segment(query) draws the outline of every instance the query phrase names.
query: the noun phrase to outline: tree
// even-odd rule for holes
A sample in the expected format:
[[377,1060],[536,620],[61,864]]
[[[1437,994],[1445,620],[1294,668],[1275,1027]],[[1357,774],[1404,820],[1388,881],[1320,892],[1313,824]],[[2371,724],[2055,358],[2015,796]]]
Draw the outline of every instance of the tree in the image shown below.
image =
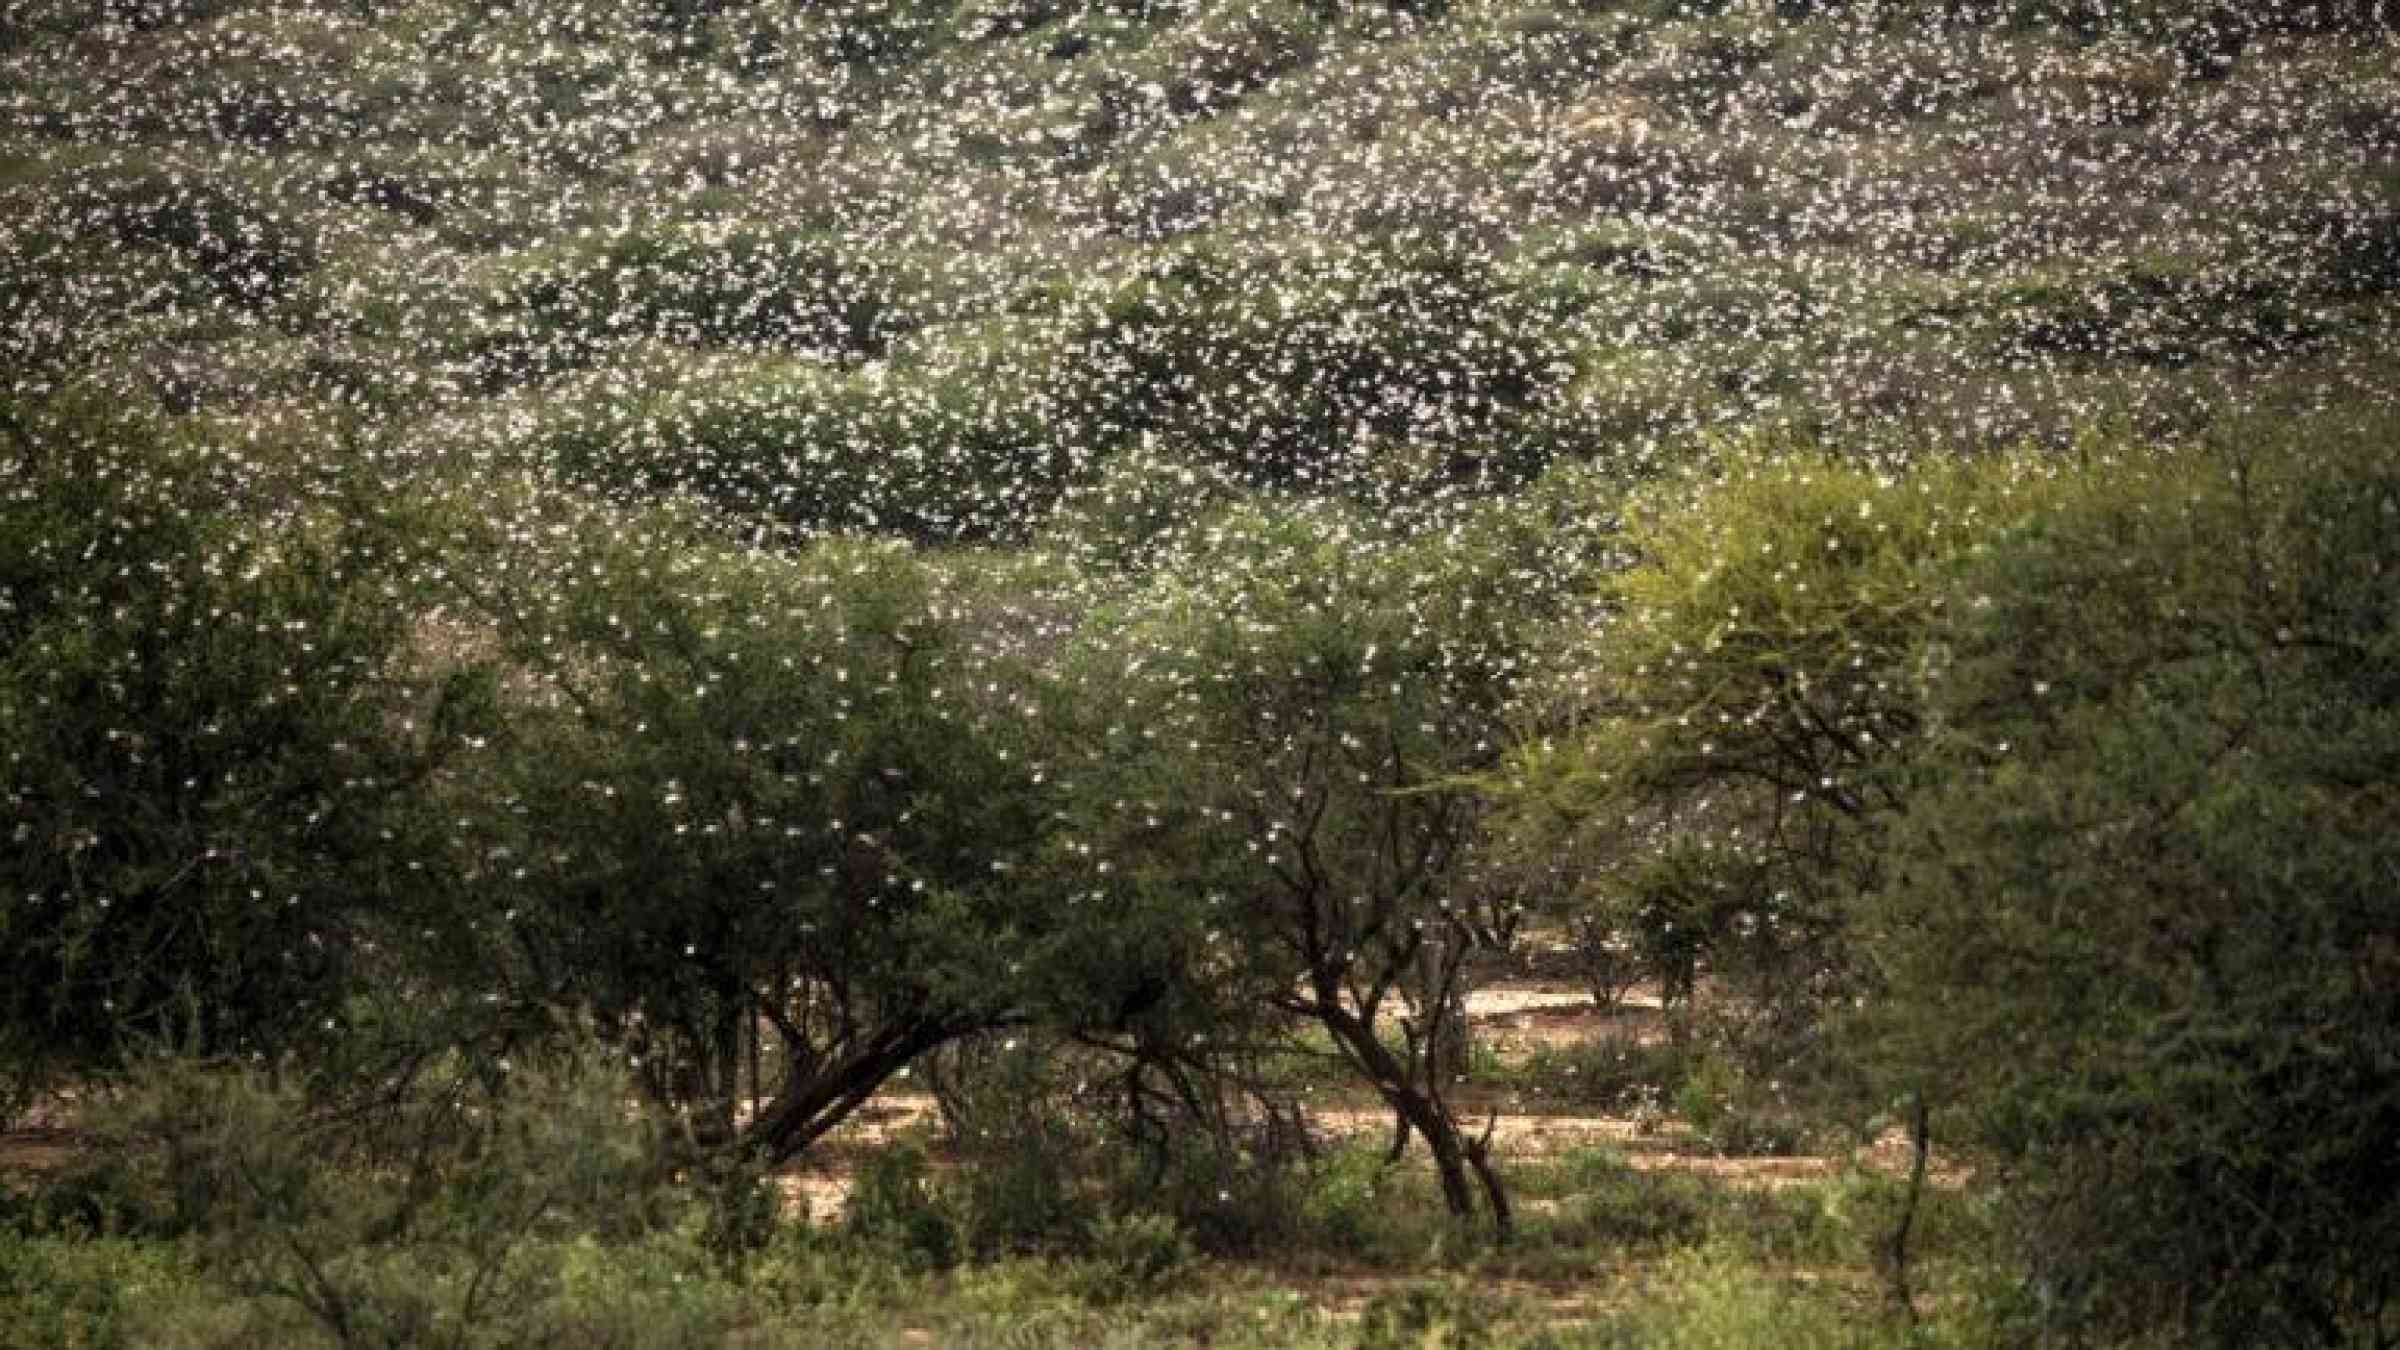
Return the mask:
[[385,534],[305,486],[306,471],[90,405],[63,403],[9,421],[0,445],[0,809],[0,1067],[26,1091],[62,1076],[112,1072],[132,1037],[162,1038],[200,1053],[272,1056],[321,1041],[350,1014],[359,975],[425,894],[423,788],[441,759],[430,730],[452,716],[451,703],[404,660],[410,632]]
[[1079,766],[1066,840],[1085,861],[1089,904],[1180,905],[1189,929],[1207,935],[1207,957],[1185,962],[1184,977],[1210,980],[1217,997],[1322,1029],[1341,1057],[1393,1110],[1401,1132],[1427,1141],[1451,1212],[1464,1217],[1483,1207],[1504,1235],[1511,1224],[1506,1191],[1484,1145],[1463,1128],[1447,1093],[1471,955],[1510,941],[1521,898],[1468,884],[1484,806],[1468,776],[1494,763],[1513,652],[1503,639],[1508,603],[1476,604],[1508,586],[1436,541],[1396,543],[1338,507],[1233,507],[1199,534],[1205,541],[1084,626],[1068,665],[1080,699],[1101,719]]
[[1868,1016],[1890,1082],[1927,1092],[1942,1136],[1995,1182],[2042,1330],[2174,1328],[2176,1338],[2215,1344],[2390,1344],[2400,1331],[2400,1160],[2400,908],[2393,824],[2400,801],[2400,480],[2389,433],[2313,426],[2282,441],[2236,431],[2214,449],[2117,455],[2082,470],[2083,492],[1996,535],[1959,574],[1927,650],[1929,732],[1866,919],[1885,995]]
[[1879,874],[1879,830],[1905,800],[1898,775],[1922,722],[1911,664],[1944,599],[1945,568],[1976,545],[1988,522],[2024,511],[2057,488],[2045,470],[2024,461],[1929,462],[1904,470],[1841,461],[1814,448],[1728,445],[1721,458],[1629,493],[1612,541],[1620,565],[1592,577],[1589,603],[1553,629],[1537,688],[1517,708],[1518,750],[1495,785],[1519,851],[1579,859],[1583,885],[1568,916],[1625,949],[1683,1019],[1707,1005],[1731,1023],[1742,1050],[1786,1078],[1792,1057],[1820,1044],[1824,1012],[1859,992],[1849,921],[1852,898]]
[[593,1009],[605,1030],[634,1054],[656,1099],[692,1111],[695,1142],[772,1164],[803,1150],[918,1056],[948,1040],[1025,1017],[1023,968],[1069,912],[1046,905],[1018,872],[1045,835],[1044,791],[1026,767],[1024,712],[995,666],[976,652],[944,570],[903,545],[830,541],[783,554],[734,547],[673,510],[620,513],[545,491],[520,508],[515,539],[491,542],[496,566],[469,580],[477,623],[488,624],[524,683],[480,824],[490,865],[481,882],[523,983],[556,1003]]

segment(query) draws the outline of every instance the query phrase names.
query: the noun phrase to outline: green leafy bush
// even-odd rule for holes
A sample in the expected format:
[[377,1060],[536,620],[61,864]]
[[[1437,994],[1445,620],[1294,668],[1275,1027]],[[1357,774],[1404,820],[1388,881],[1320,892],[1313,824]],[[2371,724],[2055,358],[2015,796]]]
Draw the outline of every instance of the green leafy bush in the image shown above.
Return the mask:
[[2400,782],[2400,559],[2391,546],[2400,497],[2389,425],[2316,425],[2267,437],[2237,427],[2216,447],[2148,455],[2123,451],[2088,471],[2093,490],[2004,531],[1960,573],[1927,667],[1932,735],[1873,910],[1886,976],[1885,1051],[1941,1108],[1938,1129],[1996,1173],[2037,1325],[2109,1334],[2162,1325],[2193,1341],[2228,1345],[2369,1343],[2392,1335],[2400,1217],[2390,1140],[2400,1126],[2398,914],[2392,904],[2394,782]]
[[458,710],[398,659],[408,639],[386,524],[307,504],[306,477],[273,460],[88,406],[47,409],[0,431],[0,459],[12,484],[0,504],[0,790],[12,841],[0,861],[0,1074],[22,1085],[114,1069],[133,1038],[162,1039],[202,1053],[282,1054],[340,1024],[373,933],[395,938],[441,869],[409,871],[441,857],[418,830],[426,800],[416,789],[442,752],[413,732],[415,718],[450,727]]
[[1549,669],[1517,714],[1526,735],[1496,794],[1511,805],[1522,849],[1577,860],[1568,916],[1586,942],[1610,943],[1660,992],[1679,1035],[1709,1031],[1751,1081],[1789,1080],[1798,1061],[1823,1049],[1821,1015],[1863,987],[1850,921],[1853,897],[1882,867],[1878,832],[1905,800],[1899,775],[1923,723],[1911,669],[1921,639],[1941,613],[1947,568],[1990,529],[2059,491],[2039,463],[2008,458],[1887,468],[1755,441],[1724,446],[1715,460],[1645,485],[1627,497],[1614,543],[1628,563],[1589,582],[1598,616],[1577,610],[1548,654]]
[[921,321],[910,303],[923,284],[886,259],[827,235],[808,232],[716,227],[705,223],[627,234],[599,243],[537,250],[492,263],[485,287],[491,295],[462,344],[483,382],[493,388],[588,363],[604,347],[640,337],[683,345],[872,356]]
[[[365,1100],[319,1102],[255,1069],[172,1061],[149,1063],[102,1116],[102,1155],[129,1174],[194,1242],[200,1268],[213,1283],[259,1305],[261,1317],[297,1311],[339,1345],[518,1344],[570,1324],[592,1330],[639,1315],[658,1318],[661,1331],[722,1313],[674,1305],[652,1273],[660,1259],[697,1278],[713,1270],[697,1243],[660,1239],[671,1212],[658,1140],[642,1120],[626,1116],[626,1078],[597,1061],[569,1059],[553,1063],[486,1066],[490,1078],[443,1064]],[[628,1258],[598,1253],[630,1242],[647,1254]]]
[[1374,1295],[1360,1312],[1356,1343],[1358,1350],[1479,1350],[1494,1344],[1495,1300],[1462,1280],[1437,1283],[1422,1283]]
[[920,1146],[901,1142],[878,1150],[859,1170],[844,1210],[844,1232],[884,1248],[910,1264],[923,1269],[944,1269],[956,1263],[963,1253],[963,1241],[944,1190],[934,1179],[929,1158]]
[[197,1322],[215,1315],[211,1304],[225,1301],[225,1295],[204,1285],[180,1250],[165,1244],[124,1237],[100,1237],[86,1233],[35,1235],[0,1229],[0,1350],[112,1350],[149,1343],[155,1324],[149,1315],[163,1307],[180,1306],[184,1318]]
[[1555,1235],[1560,1242],[1643,1249],[1680,1246],[1699,1240],[1708,1230],[1712,1197],[1701,1179],[1667,1170],[1647,1171],[1634,1168],[1612,1150],[1594,1149],[1571,1154],[1560,1166],[1561,1203]]
[[1171,1216],[1160,1214],[1103,1215],[1089,1227],[1087,1264],[1090,1271],[1085,1293],[1096,1301],[1109,1302],[1156,1296],[1187,1275],[1197,1256],[1190,1237]]

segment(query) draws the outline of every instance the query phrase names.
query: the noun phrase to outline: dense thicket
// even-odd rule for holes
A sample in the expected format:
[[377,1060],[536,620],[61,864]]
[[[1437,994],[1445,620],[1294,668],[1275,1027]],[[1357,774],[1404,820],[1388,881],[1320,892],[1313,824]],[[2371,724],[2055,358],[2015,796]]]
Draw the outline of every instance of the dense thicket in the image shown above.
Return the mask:
[[2400,576],[2389,534],[2400,496],[2391,445],[2331,437],[2301,454],[2236,435],[2210,450],[2094,468],[2076,497],[1998,533],[1960,577],[1927,671],[1929,744],[1870,914],[1895,1064],[1933,1089],[1962,1140],[1992,1158],[2050,1320],[2176,1325],[2179,1335],[2216,1344],[2334,1342],[2387,1325],[2396,1287],[2393,1131],[2400,1123],[2400,988],[2390,832],[2399,775]]
[[[335,1039],[358,981],[396,974],[383,960],[430,903],[425,811],[453,700],[410,659],[412,609],[398,598],[391,536],[337,492],[312,497],[276,464],[139,418],[77,405],[7,419],[6,495],[0,499],[0,731],[9,822],[8,904],[0,909],[8,1083],[22,1091],[115,1065],[139,1042],[165,1042],[207,1055],[318,1054]],[[262,508],[259,496],[301,492],[283,507]]]

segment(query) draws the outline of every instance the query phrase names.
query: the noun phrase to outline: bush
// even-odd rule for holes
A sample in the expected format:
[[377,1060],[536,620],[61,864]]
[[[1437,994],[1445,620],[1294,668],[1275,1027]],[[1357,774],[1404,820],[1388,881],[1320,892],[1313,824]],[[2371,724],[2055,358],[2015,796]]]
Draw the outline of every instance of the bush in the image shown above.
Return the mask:
[[921,1147],[906,1142],[884,1147],[859,1169],[847,1202],[843,1223],[845,1233],[883,1248],[908,1265],[920,1269],[944,1269],[956,1263],[963,1254],[964,1243],[959,1224],[944,1193],[932,1178],[929,1158]]
[[952,1048],[952,1057],[982,1054],[943,1097],[961,1166],[955,1180],[944,1190],[957,1208],[966,1248],[977,1257],[1080,1250],[1100,1214],[1101,1144],[1063,1086],[1052,1081],[1045,1051],[1012,1038],[998,1045],[965,1044]]
[[1171,1221],[1196,1250],[1215,1255],[1255,1257],[1284,1248],[1306,1232],[1309,1162],[1303,1155],[1307,1145],[1296,1133],[1306,1127],[1296,1113],[1225,1138],[1200,1128],[1172,1128],[1156,1143],[1127,1148],[1115,1156],[1111,1203],[1126,1214],[1152,1214]]
[[1669,1257],[1647,1280],[1642,1295],[1630,1309],[1605,1318],[1598,1344],[1653,1347],[1663,1350],[1739,1350],[1768,1345],[1804,1350],[1868,1350],[1872,1347],[1942,1344],[1947,1338],[1933,1328],[1907,1329],[1895,1323],[1878,1324],[1837,1286],[1797,1279],[1761,1269],[1740,1255],[1712,1247]]
[[219,1294],[204,1288],[179,1250],[168,1244],[121,1237],[99,1238],[87,1234],[31,1236],[0,1229],[0,1350],[98,1350],[152,1343],[143,1337],[146,1312],[175,1303],[194,1316]]
[[316,245],[269,204],[245,193],[237,180],[196,180],[167,166],[131,156],[102,161],[66,177],[51,204],[57,220],[68,233],[105,233],[126,250],[159,250],[204,280],[213,299],[237,310],[261,310],[281,299],[318,260]]
[[1376,1143],[1354,1142],[1329,1152],[1311,1171],[1305,1183],[1300,1214],[1310,1239],[1334,1250],[1363,1251],[1373,1247],[1392,1208],[1393,1194],[1402,1182]]
[[1526,1062],[1509,1077],[1510,1084],[1539,1095],[1547,1101],[1644,1119],[1652,1119],[1678,1086],[1687,1079],[1691,1049],[1665,1040],[1646,1042],[1612,1036],[1595,1036],[1567,1043],[1538,1042]]
[[1675,1096],[1677,1108],[1703,1145],[1721,1154],[1742,1156],[1783,1155],[1795,1152],[1801,1142],[1801,1128],[1793,1112],[1778,1100],[1772,1086],[1761,1083],[1723,1054],[1705,1053],[1693,1064]]
[[1557,1235],[1566,1244],[1648,1249],[1683,1245],[1701,1239],[1707,1232],[1711,1205],[1706,1183],[1697,1177],[1669,1170],[1645,1171],[1634,1169],[1614,1150],[1594,1149],[1573,1154],[1561,1164],[1563,1193]]
[[[102,1112],[103,1159],[124,1170],[150,1211],[192,1234],[201,1270],[222,1287],[259,1304],[263,1317],[296,1310],[339,1344],[516,1344],[561,1318],[583,1318],[568,1305],[596,1288],[588,1271],[599,1246],[660,1241],[670,1214],[656,1139],[625,1111],[630,1087],[622,1074],[570,1057],[549,1065],[497,1066],[497,1077],[441,1065],[368,1100],[318,1101],[260,1071],[171,1060],[146,1065],[130,1089]],[[700,1275],[709,1269],[698,1245],[684,1241],[673,1259]]]
[[1374,1295],[1360,1312],[1356,1344],[1359,1350],[1477,1350],[1494,1344],[1492,1326],[1497,1314],[1493,1298],[1460,1281],[1423,1283]]
[[[1507,486],[1540,467],[1520,460],[1514,422],[1552,396],[1558,350],[1544,328],[1515,304],[1487,263],[1461,251],[1370,242],[1324,257],[1229,257],[1200,247],[1175,252],[1120,289],[1083,338],[1092,367],[1114,372],[1109,421],[1154,432],[1172,451],[1248,485],[1311,493],[1352,490],[1397,479],[1410,492]],[[1425,461],[1411,466],[1392,462],[1402,450]]]
[[1102,1217],[1091,1225],[1088,1236],[1089,1256],[1086,1295],[1098,1301],[1111,1302],[1153,1296],[1163,1291],[1170,1283],[1186,1273],[1197,1256],[1190,1238],[1172,1217],[1156,1214],[1134,1214]]
[[387,954],[407,944],[441,856],[418,832],[431,729],[458,730],[459,704],[406,669],[407,616],[382,509],[351,516],[313,504],[307,468],[281,463],[256,440],[242,451],[85,403],[0,421],[0,472],[12,485],[0,502],[0,799],[12,841],[0,854],[0,1082],[33,1089],[66,1074],[108,1074],[134,1040],[159,1038],[204,1053],[277,1055],[322,1046],[347,1015],[378,935]]
[[2268,432],[2238,427],[2208,450],[2118,454],[2085,472],[2089,492],[2004,532],[1961,573],[1929,660],[1932,737],[1872,912],[1891,998],[1878,1019],[1899,1082],[1924,1088],[1940,1109],[1936,1127],[1998,1180],[2034,1320],[2047,1335],[2171,1327],[2181,1340],[2226,1346],[2388,1341],[2400,1288],[2400,1159],[2400,914],[2392,903],[2394,783],[2400,781],[2400,476],[2390,428],[2317,424]]
[[1939,610],[1951,560],[1973,549],[1990,518],[2010,519],[2055,491],[2047,474],[2025,461],[1931,462],[1903,472],[1754,440],[1723,447],[1711,462],[1645,485],[1627,497],[1617,544],[1631,562],[1592,583],[1599,615],[1570,611],[1543,686],[1520,705],[1523,745],[1499,792],[1510,805],[1522,851],[1569,856],[1582,865],[1568,916],[1586,943],[1612,943],[1661,994],[1683,1033],[1707,1025],[1750,1079],[1790,1082],[1800,1067],[1822,1070],[1822,1014],[1862,991],[1864,975],[1850,928],[1853,899],[1883,865],[1877,834],[1905,799],[1897,772],[1920,733],[1921,713],[1909,666]]

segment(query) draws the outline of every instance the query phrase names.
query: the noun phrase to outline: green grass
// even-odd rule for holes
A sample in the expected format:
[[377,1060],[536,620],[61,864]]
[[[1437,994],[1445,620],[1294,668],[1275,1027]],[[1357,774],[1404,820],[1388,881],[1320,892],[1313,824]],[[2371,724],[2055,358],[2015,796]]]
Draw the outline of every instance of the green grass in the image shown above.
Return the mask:
[[[734,1273],[707,1256],[690,1225],[639,1239],[533,1241],[516,1254],[518,1267],[548,1272],[462,1327],[470,1342],[718,1346],[906,1345],[929,1333],[939,1344],[1283,1347],[1880,1344],[1908,1339],[1879,1300],[1871,1254],[1896,1205],[1896,1183],[1864,1174],[1766,1192],[1726,1186],[1683,1173],[1638,1171],[1604,1150],[1521,1169],[1522,1193],[1532,1211],[1520,1240],[1507,1248],[1432,1220],[1419,1178],[1383,1173],[1372,1151],[1349,1151],[1310,1190],[1312,1238],[1260,1259],[1201,1258],[1166,1220],[1111,1220],[1080,1254],[990,1257],[930,1267],[908,1261],[881,1228],[783,1226]],[[0,1346],[333,1345],[338,1339],[276,1290],[211,1261],[207,1243],[60,1232],[0,1235]],[[1970,1229],[1954,1195],[1936,1194],[1919,1231],[1935,1288],[1948,1289],[1943,1263]],[[394,1264],[389,1274],[442,1280],[437,1268]],[[1937,1322],[1909,1344],[1949,1344]]]

